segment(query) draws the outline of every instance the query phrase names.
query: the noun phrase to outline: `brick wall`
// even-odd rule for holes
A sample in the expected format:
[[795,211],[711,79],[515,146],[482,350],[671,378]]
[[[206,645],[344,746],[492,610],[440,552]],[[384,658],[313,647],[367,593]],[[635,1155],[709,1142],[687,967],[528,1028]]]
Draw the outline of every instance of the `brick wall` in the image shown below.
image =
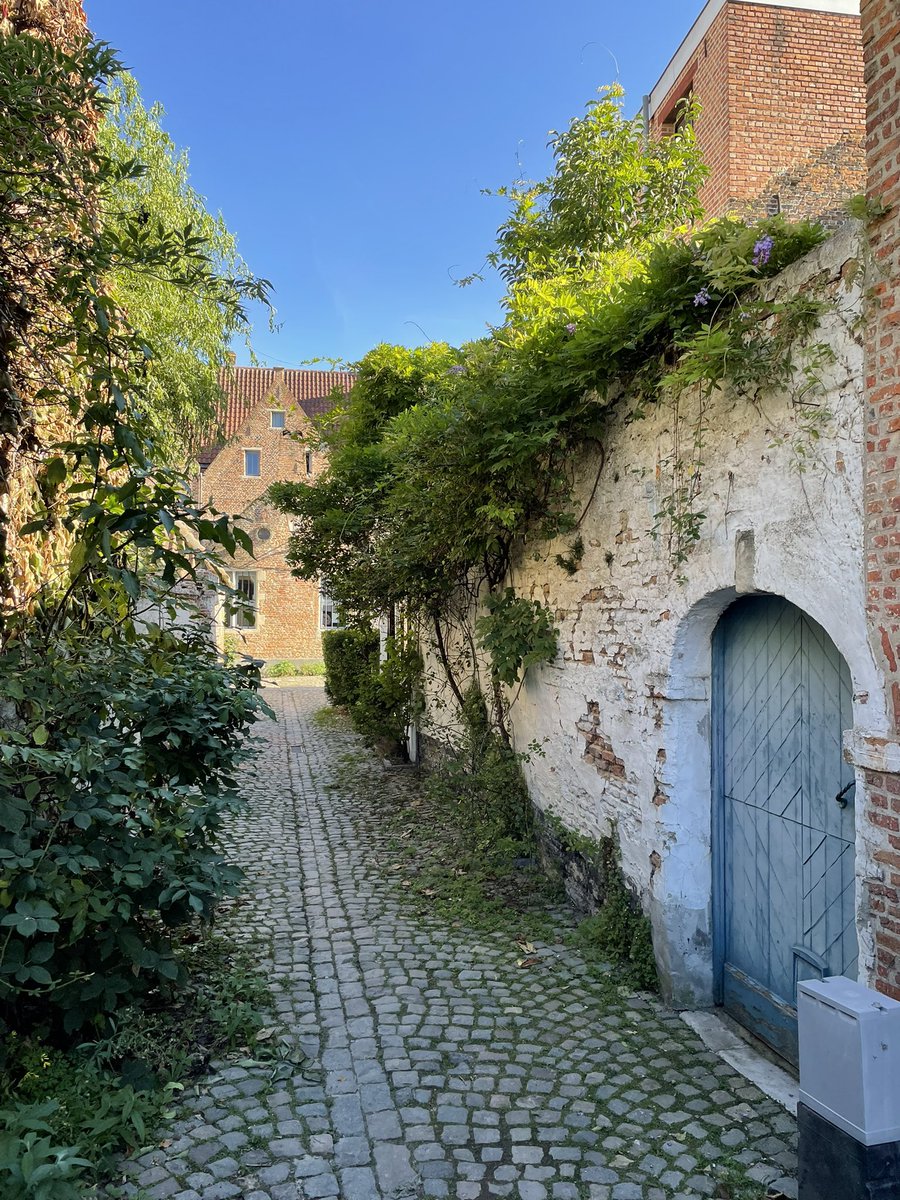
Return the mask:
[[868,880],[869,906],[875,921],[878,987],[900,1000],[900,598],[900,483],[897,464],[900,457],[900,379],[898,365],[900,314],[896,306],[900,279],[900,122],[900,9],[895,0],[863,0],[861,12],[867,94],[867,193],[872,200],[887,207],[884,215],[871,222],[869,230],[875,271],[865,342],[865,373],[867,429],[865,471],[867,596],[872,648],[885,673],[888,732],[885,738],[870,739],[865,775],[867,796],[866,813],[875,850],[873,856],[882,868],[882,878]]
[[[235,641],[242,652],[264,659],[321,659],[321,639],[319,627],[319,595],[318,584],[293,577],[285,558],[290,531],[288,518],[265,501],[264,494],[273,481],[307,480],[305,443],[286,435],[291,432],[302,434],[311,428],[307,417],[284,386],[277,381],[270,401],[255,406],[228,445],[221,449],[199,479],[199,498],[222,512],[242,518],[242,524],[253,540],[254,557],[240,551],[228,564],[236,570],[257,572],[257,628],[226,630],[226,637]],[[244,474],[244,449],[259,450],[261,475],[251,478]],[[285,431],[271,428],[271,410],[285,411]],[[324,456],[316,452],[312,458],[312,478],[317,477],[324,465]]]
[[698,139],[712,173],[700,196],[710,216],[747,206],[761,213],[768,195],[776,191],[787,216],[815,216],[838,213],[843,199],[863,191],[864,90],[859,20],[854,16],[729,1],[717,15],[675,85],[655,109],[652,124],[657,135],[677,99],[691,87],[704,108],[697,124]]
[[717,16],[700,46],[666,96],[651,115],[651,130],[655,136],[661,136],[668,127],[668,122],[678,101],[691,90],[703,107],[695,127],[705,162],[712,174],[700,194],[706,211],[714,215],[728,208],[732,127],[729,100],[729,5]]

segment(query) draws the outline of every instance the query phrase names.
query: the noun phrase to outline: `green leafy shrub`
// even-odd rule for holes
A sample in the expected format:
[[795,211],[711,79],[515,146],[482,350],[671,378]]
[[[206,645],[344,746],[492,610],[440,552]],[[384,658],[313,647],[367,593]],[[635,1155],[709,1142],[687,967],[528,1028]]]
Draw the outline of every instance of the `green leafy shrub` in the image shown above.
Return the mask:
[[558,834],[564,846],[581,854],[590,861],[602,877],[604,885],[604,901],[598,912],[582,921],[572,938],[573,942],[592,956],[617,964],[624,969],[628,981],[636,987],[649,991],[657,991],[659,986],[650,923],[642,911],[638,900],[626,882],[619,864],[615,836],[605,838],[598,842],[575,834],[554,822]]
[[371,672],[363,677],[356,702],[351,706],[351,716],[357,729],[367,736],[391,744],[391,749],[404,747],[406,732],[420,710],[420,696],[419,685],[423,664],[414,638],[388,637],[385,646],[385,658],[379,661],[377,656],[371,660]]
[[452,809],[472,848],[486,849],[504,841],[530,848],[533,835],[532,807],[521,767],[521,759],[492,727],[485,699],[479,688],[473,684],[465,695],[461,715],[462,728],[460,736],[428,778],[428,789],[433,798]]
[[[0,451],[0,976],[0,1197],[4,1200],[70,1200],[93,1167],[87,1159],[144,1138],[151,1073],[124,1058],[109,1070],[72,1047],[75,1032],[108,1040],[124,1027],[153,1035],[151,1014],[178,1013],[200,993],[178,941],[199,926],[238,878],[215,844],[221,819],[235,805],[234,772],[250,750],[249,728],[260,709],[256,666],[222,665],[202,637],[146,625],[148,611],[174,622],[193,581],[205,589],[216,550],[251,549],[249,538],[229,518],[197,505],[177,463],[219,406],[214,364],[224,362],[230,335],[248,331],[246,300],[266,300],[269,285],[248,275],[221,223],[206,217],[167,141],[131,96],[104,94],[121,67],[109,47],[84,38],[65,45],[25,32],[0,37],[0,168],[11,185],[0,194],[0,259],[4,264],[0,383],[4,430]],[[127,146],[129,139],[151,154],[143,165]],[[185,336],[184,312],[197,316]],[[178,374],[177,397],[165,384]],[[229,1002],[225,1016],[244,1020]]]
[[215,841],[224,815],[236,807],[235,771],[250,753],[249,729],[263,706],[257,694],[258,672],[252,664],[225,668],[200,635],[176,636],[156,628],[129,641],[76,634],[36,647],[26,640],[10,640],[0,661],[0,704],[5,717],[0,736],[0,1017],[21,1030],[50,1019],[69,1032],[111,1013],[152,988],[180,983],[185,975],[172,949],[171,931],[199,917],[209,917],[217,900],[236,886],[240,872],[226,863]]
[[45,1104],[0,1113],[0,1120],[8,1127],[0,1132],[0,1200],[81,1200],[83,1193],[80,1183],[91,1162],[80,1156],[77,1147],[54,1145],[53,1139],[45,1134],[50,1129],[47,1120],[55,1111],[55,1103],[50,1101]]
[[190,984],[174,1000],[160,989],[115,1014],[102,1038],[65,1050],[32,1036],[8,1035],[0,1049],[0,1200],[81,1197],[85,1186],[102,1179],[120,1152],[145,1145],[153,1124],[166,1114],[183,1083],[205,1069],[210,1057],[253,1044],[264,1023],[261,1011],[272,1000],[248,949],[235,947],[220,935],[188,939],[174,950]]
[[297,663],[286,660],[267,664],[263,673],[266,678],[307,677],[320,677],[325,675],[326,671],[325,664],[321,662],[305,662]]
[[115,1015],[107,1024],[106,1033],[93,1043],[82,1043],[78,1052],[85,1056],[93,1067],[109,1070],[157,1089],[169,1081],[191,1078],[203,1072],[212,1054],[222,1054],[251,1043],[263,1024],[262,1010],[271,1004],[271,996],[251,950],[234,944],[229,938],[206,931],[203,936],[193,936],[177,945],[174,953],[189,985],[173,997],[161,988]]
[[322,637],[326,693],[333,704],[351,707],[359,701],[362,691],[377,668],[380,643],[378,632],[368,629],[347,628],[325,632]]

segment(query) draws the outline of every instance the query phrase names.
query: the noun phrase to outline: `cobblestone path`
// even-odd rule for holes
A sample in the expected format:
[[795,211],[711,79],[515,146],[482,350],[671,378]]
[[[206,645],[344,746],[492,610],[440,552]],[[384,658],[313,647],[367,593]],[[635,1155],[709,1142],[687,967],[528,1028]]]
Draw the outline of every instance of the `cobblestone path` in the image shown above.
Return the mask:
[[278,1034],[288,1034],[299,1049],[281,1063],[222,1067],[186,1100],[159,1148],[128,1165],[132,1194],[181,1200],[300,1200],[324,1197],[364,1200],[447,1197],[451,1200],[690,1200],[712,1196],[740,1200],[793,1189],[795,1122],[702,1045],[680,1019],[647,997],[628,995],[561,944],[538,946],[541,969],[517,968],[518,950],[509,933],[475,934],[419,915],[384,869],[386,849],[376,810],[342,790],[334,775],[337,759],[351,751],[381,793],[417,784],[382,772],[352,735],[320,728],[310,717],[325,702],[320,688],[286,688],[268,693],[281,719],[266,726],[267,750],[247,778],[250,809],[232,831],[236,856],[248,871],[248,895],[237,912],[243,930],[260,940],[276,998]]

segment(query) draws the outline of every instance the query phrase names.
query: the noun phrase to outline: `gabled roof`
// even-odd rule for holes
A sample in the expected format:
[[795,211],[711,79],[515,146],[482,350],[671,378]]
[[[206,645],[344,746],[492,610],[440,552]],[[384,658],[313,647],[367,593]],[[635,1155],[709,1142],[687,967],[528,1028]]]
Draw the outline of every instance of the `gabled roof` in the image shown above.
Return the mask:
[[337,388],[344,396],[350,392],[356,378],[351,372],[259,367],[234,367],[221,371],[219,382],[225,396],[221,420],[221,439],[215,444],[205,447],[198,456],[201,469],[205,469],[216,456],[220,448],[236,434],[255,407],[270,402],[274,395],[279,403],[296,403],[310,419],[326,413],[334,407],[333,393]]

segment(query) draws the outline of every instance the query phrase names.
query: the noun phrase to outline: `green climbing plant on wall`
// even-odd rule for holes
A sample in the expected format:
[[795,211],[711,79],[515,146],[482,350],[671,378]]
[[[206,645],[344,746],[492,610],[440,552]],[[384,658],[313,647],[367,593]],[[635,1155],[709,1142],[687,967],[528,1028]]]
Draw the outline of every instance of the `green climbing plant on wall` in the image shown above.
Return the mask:
[[[724,385],[747,397],[802,376],[811,385],[822,351],[805,352],[824,307],[807,293],[769,298],[764,283],[824,239],[819,226],[773,218],[751,225],[728,219],[701,225],[698,189],[705,176],[689,118],[674,137],[646,143],[640,122],[625,117],[621,90],[612,87],[551,141],[555,170],[544,180],[500,190],[510,209],[488,261],[507,282],[503,321],[485,337],[456,349],[440,342],[414,350],[379,345],[359,362],[357,386],[321,432],[331,451],[329,469],[314,487],[292,482],[273,486],[272,498],[296,523],[290,554],[298,575],[322,578],[349,620],[364,624],[398,605],[419,620],[460,706],[470,681],[486,671],[493,684],[494,722],[502,732],[510,692],[530,665],[554,657],[553,618],[536,598],[511,592],[516,557],[556,537],[569,537],[570,551],[558,558],[563,569],[576,571],[583,549],[574,497],[574,462],[590,450],[602,471],[605,441],[624,404],[633,417],[691,392],[701,395],[700,420],[685,432],[684,447],[667,467],[671,478],[656,521],[675,561],[683,560],[702,530],[703,402]],[[452,661],[447,642],[451,626],[468,653]]]

